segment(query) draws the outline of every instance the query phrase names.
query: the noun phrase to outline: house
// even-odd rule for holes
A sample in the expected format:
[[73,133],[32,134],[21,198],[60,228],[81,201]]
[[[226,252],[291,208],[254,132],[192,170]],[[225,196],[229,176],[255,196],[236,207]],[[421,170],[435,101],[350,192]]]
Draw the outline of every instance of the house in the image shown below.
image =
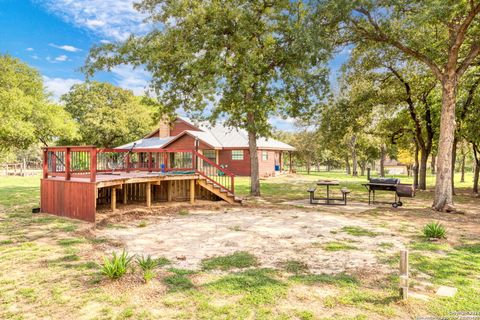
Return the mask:
[[[205,157],[237,176],[250,176],[251,172],[250,163],[250,156],[247,133],[243,130],[228,128],[220,124],[212,126],[206,123],[195,124],[191,121],[183,117],[177,117],[172,123],[160,122],[158,128],[142,139],[117,147],[121,149],[135,149],[138,153],[143,149],[162,149],[174,151],[189,150],[196,150]],[[296,148],[275,139],[259,138],[257,142],[260,177],[272,176],[284,170],[285,157]],[[171,153],[172,167],[182,168],[192,162],[191,153]],[[145,157],[133,160],[141,163],[147,161]]]
[[387,157],[387,158],[384,163],[384,166],[386,174],[395,175],[404,175],[408,174],[409,169],[407,165],[401,163],[397,160]]

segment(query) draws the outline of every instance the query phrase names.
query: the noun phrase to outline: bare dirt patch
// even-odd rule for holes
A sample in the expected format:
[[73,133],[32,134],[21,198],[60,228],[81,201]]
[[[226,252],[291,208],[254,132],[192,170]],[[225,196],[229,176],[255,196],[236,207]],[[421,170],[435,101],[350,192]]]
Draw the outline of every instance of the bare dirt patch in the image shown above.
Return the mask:
[[[192,210],[186,215],[142,216],[147,225],[138,228],[138,220],[127,220],[118,228],[102,228],[96,231],[98,237],[104,237],[122,243],[127,251],[132,254],[150,254],[156,257],[163,256],[173,261],[176,267],[197,269],[202,259],[214,256],[231,254],[237,251],[247,251],[257,256],[262,266],[276,268],[282,261],[295,260],[305,262],[311,272],[334,273],[364,270],[384,272],[389,270],[378,262],[375,252],[380,248],[380,243],[391,243],[389,250],[397,250],[405,245],[406,239],[372,223],[367,219],[328,213],[329,208],[322,210],[305,210],[298,208],[276,208],[234,207],[229,209],[219,210],[200,209]],[[376,236],[354,236],[342,231],[343,227],[356,226],[373,232]],[[326,246],[332,242],[349,245],[350,249],[326,250]],[[359,214],[368,208],[359,205],[355,210],[350,207],[349,213]],[[119,250],[112,246],[110,250]]]

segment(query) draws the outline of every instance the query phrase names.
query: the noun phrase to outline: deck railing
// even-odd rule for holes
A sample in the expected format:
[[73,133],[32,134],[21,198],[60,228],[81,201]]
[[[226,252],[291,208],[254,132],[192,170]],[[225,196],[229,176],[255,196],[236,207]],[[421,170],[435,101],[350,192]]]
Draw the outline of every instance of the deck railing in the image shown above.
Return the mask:
[[95,182],[97,174],[140,171],[153,172],[159,172],[192,171],[206,179],[216,186],[234,194],[234,174],[194,150],[175,150],[147,148],[134,150],[113,148],[98,149],[94,146],[59,146],[57,147],[44,147],[43,152],[43,178],[62,177],[66,180],[73,178],[88,178],[91,182]]

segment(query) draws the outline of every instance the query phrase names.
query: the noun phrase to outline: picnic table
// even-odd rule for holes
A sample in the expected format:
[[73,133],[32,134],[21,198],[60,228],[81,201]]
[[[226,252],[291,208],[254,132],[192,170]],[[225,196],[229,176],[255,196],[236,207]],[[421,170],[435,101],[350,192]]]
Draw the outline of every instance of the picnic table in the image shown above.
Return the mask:
[[[330,197],[330,186],[339,186],[340,184],[338,180],[317,180],[316,185],[322,187],[326,187],[326,197],[318,197],[320,198],[315,197],[315,193],[318,187],[313,187],[307,190],[310,194],[310,204],[324,204],[329,205],[340,204],[347,205],[347,196],[350,191],[346,188],[341,188],[342,198]],[[337,201],[341,201],[341,203],[335,202]]]

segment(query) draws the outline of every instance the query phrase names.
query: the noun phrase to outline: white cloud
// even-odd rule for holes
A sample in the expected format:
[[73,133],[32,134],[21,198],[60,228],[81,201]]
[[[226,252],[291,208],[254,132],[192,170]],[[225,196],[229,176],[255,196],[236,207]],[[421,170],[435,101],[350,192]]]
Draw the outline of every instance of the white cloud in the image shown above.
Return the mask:
[[68,56],[64,55],[59,55],[61,56],[57,56],[54,60],[59,62],[63,62],[68,60]]
[[39,56],[35,55],[32,55],[31,58],[35,60],[39,60]]
[[135,95],[144,95],[148,87],[149,80],[151,76],[148,72],[144,70],[139,68],[135,69],[128,65],[122,65],[114,68],[110,71],[113,73],[116,84],[120,87],[131,90],[133,91]]
[[51,93],[54,100],[58,101],[61,95],[67,93],[74,84],[79,84],[83,82],[83,81],[79,79],[69,78],[52,78],[45,76],[43,76],[44,83],[47,89],[47,91]]
[[295,119],[290,117],[285,119],[282,118],[277,116],[274,116],[269,119],[270,124],[271,124],[276,128],[285,131],[295,131],[295,124],[296,120]]
[[27,51],[31,51],[29,52],[34,51],[34,49],[30,47],[25,50]]
[[82,50],[80,49],[70,45],[58,45],[51,43],[49,45],[56,48],[66,51],[71,52],[77,52]]
[[42,5],[49,11],[61,17],[66,21],[75,25],[81,28],[87,29],[100,35],[108,39],[119,40],[124,40],[132,33],[138,34],[148,31],[149,27],[143,21],[146,16],[133,9],[133,3],[137,0],[42,0],[34,0]]

